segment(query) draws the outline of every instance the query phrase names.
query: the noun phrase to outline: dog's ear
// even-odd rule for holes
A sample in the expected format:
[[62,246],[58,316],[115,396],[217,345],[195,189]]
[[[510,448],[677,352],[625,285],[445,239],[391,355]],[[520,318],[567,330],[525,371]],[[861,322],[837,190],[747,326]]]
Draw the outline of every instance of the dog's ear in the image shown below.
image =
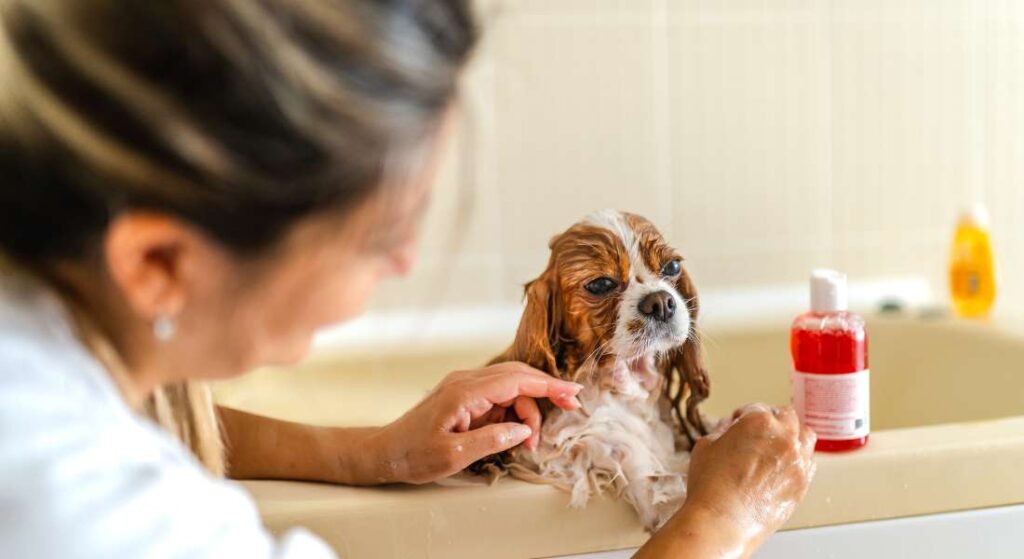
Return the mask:
[[[665,376],[665,393],[671,402],[673,411],[681,427],[692,444],[698,437],[708,434],[697,408],[710,394],[710,384],[704,360],[702,342],[696,326],[699,310],[699,301],[696,289],[688,273],[682,269],[675,288],[683,299],[690,316],[691,332],[683,346],[672,351],[663,366],[662,371]],[[683,400],[685,396],[685,410]]]
[[543,275],[525,285],[525,295],[526,305],[513,343],[505,352],[490,362],[520,361],[554,376],[558,376],[556,355],[561,328],[558,295],[554,275],[549,268]]

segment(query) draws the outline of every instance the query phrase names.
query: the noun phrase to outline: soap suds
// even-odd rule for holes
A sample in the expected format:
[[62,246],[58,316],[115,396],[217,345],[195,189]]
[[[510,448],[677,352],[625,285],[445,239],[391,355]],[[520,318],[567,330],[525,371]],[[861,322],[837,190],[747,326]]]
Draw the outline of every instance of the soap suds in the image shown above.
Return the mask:
[[630,503],[636,510],[645,527],[653,531],[660,527],[678,510],[685,498],[689,451],[676,451],[679,444],[685,446],[659,411],[661,381],[652,359],[632,364],[618,360],[584,377],[590,379],[578,397],[583,406],[574,412],[556,409],[549,413],[541,429],[541,442],[534,451],[519,446],[509,467],[513,476],[524,480],[555,485],[570,492],[570,506],[583,508],[594,495],[608,492]]

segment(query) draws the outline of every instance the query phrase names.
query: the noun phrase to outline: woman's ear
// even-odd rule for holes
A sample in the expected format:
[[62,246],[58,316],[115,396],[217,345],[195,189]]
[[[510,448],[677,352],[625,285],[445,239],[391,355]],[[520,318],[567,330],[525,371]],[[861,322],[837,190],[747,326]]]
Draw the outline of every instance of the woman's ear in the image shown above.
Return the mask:
[[520,361],[554,376],[558,374],[556,354],[560,328],[553,274],[549,270],[525,286],[525,295],[526,305],[513,344],[502,354],[494,359],[491,363],[514,361]]
[[[683,299],[690,317],[690,332],[683,346],[671,352],[663,368],[663,373],[666,377],[665,389],[681,427],[692,443],[698,438],[707,434],[707,430],[697,408],[710,394],[710,383],[704,361],[702,341],[696,326],[699,313],[699,302],[696,289],[689,275],[683,269],[676,285],[677,291]],[[683,410],[683,397],[687,399]]]
[[103,244],[103,255],[108,272],[113,282],[122,293],[127,304],[136,315],[146,320],[151,320],[160,315],[175,315],[181,312],[195,290],[195,282],[217,273],[222,266],[223,257],[202,235],[186,224],[170,216],[151,212],[129,211],[114,217],[107,229]]

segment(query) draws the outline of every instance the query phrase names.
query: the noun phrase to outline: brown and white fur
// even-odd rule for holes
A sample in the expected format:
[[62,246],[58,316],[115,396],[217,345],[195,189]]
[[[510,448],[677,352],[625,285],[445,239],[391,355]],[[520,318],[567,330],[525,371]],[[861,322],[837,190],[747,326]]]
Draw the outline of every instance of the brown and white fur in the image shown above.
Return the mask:
[[[697,293],[678,255],[649,221],[637,215],[607,210],[593,214],[552,239],[550,259],[546,271],[525,286],[526,307],[513,345],[491,362],[521,361],[557,377],[585,385],[579,396],[582,407],[572,413],[546,405],[539,446],[533,451],[520,446],[505,457],[503,465],[514,477],[556,485],[570,492],[572,506],[584,506],[591,496],[608,490],[633,505],[646,529],[656,530],[679,508],[685,496],[685,474],[693,441],[707,432],[696,406],[709,395],[709,385],[695,328],[698,311]],[[587,288],[608,287],[608,282],[593,283],[605,277],[615,283],[613,290],[596,294]]]

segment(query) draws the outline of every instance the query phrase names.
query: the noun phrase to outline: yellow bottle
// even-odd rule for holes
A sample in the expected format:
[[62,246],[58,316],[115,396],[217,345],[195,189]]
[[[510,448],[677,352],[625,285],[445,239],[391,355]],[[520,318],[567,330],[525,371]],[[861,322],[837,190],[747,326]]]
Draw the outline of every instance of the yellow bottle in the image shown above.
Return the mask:
[[985,206],[979,205],[962,214],[958,224],[952,248],[950,270],[950,287],[955,310],[959,316],[967,318],[984,318],[989,314],[995,301],[996,289],[994,262],[989,231],[989,217]]

